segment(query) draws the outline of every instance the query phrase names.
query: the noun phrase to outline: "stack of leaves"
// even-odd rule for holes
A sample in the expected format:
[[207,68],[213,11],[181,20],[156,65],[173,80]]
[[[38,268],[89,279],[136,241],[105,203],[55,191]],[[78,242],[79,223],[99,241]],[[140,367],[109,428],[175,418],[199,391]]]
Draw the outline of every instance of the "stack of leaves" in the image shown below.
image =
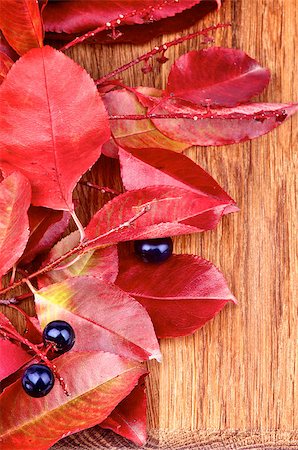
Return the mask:
[[[116,39],[136,26],[152,26],[172,15],[172,26],[185,24],[178,13],[201,4],[199,0],[165,0],[154,6],[149,0],[122,2],[83,2],[51,2],[28,0],[6,0],[3,5],[0,26],[5,38],[1,47],[1,79],[0,98],[2,109],[0,132],[0,251],[1,303],[6,306],[0,315],[1,387],[0,401],[1,449],[47,449],[60,438],[98,424],[103,428],[108,428],[140,445],[146,441],[146,402],[144,377],[148,374],[143,362],[153,359],[161,360],[158,338],[184,336],[194,332],[210,320],[229,302],[236,302],[220,272],[211,262],[194,255],[172,255],[169,243],[167,258],[146,259],[143,254],[119,251],[119,243],[137,241],[136,248],[149,248],[155,245],[158,252],[174,236],[213,230],[223,216],[238,210],[235,202],[208,173],[181,152],[193,145],[222,145],[254,138],[272,130],[298,109],[297,104],[250,103],[269,83],[269,72],[240,50],[213,47],[192,51],[178,58],[171,68],[165,90],[126,86],[116,76],[132,65],[144,62],[143,73],[150,71],[152,58],[157,54],[159,63],[166,63],[165,51],[172,46],[201,34],[207,42],[212,30],[225,25],[220,25],[166,43],[96,81],[62,51],[106,30]],[[99,190],[98,195],[113,194],[113,198],[93,215],[85,228],[77,217],[73,193],[82,176],[99,160],[101,153],[119,160],[124,193],[120,193],[85,181],[85,185]],[[75,344],[64,354],[43,338],[42,329],[54,321],[65,321],[75,332]],[[46,395],[30,396],[24,386],[24,375],[36,364],[42,365],[57,379]],[[72,34],[85,33],[66,44],[60,51],[43,44],[44,29],[42,13],[47,31]],[[23,333],[17,330],[6,315],[9,309],[22,316],[26,324]],[[33,294],[37,317],[28,316],[20,306],[23,299]],[[30,293],[16,295],[16,287],[30,287]],[[76,224],[77,232],[66,232],[70,219]]]

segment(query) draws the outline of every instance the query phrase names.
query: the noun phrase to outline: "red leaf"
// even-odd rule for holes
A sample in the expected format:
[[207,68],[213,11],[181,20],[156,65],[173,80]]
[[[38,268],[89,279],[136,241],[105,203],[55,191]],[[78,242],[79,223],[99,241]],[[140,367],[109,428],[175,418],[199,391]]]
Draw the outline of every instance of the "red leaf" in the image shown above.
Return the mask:
[[63,211],[55,211],[41,207],[32,207],[28,210],[30,234],[29,239],[23,255],[20,261],[23,264],[28,264],[39,254],[49,250],[58,240],[66,229],[68,225],[70,217],[70,213]]
[[270,75],[269,70],[261,67],[256,61],[240,50],[217,47],[213,47],[197,51],[195,50],[185,54],[176,60],[170,71],[166,90],[166,94],[170,97],[174,96],[183,100],[190,101],[198,105],[213,105],[231,107],[236,106],[240,103],[246,102],[256,95],[262,92],[269,83]]
[[[21,346],[14,343],[8,340],[4,339],[2,334],[0,334],[0,362],[1,360],[0,369],[0,381],[7,377],[16,371],[27,362],[32,358]],[[12,324],[9,320],[4,314],[0,312],[0,328],[12,329],[14,333],[16,331]]]
[[69,58],[50,47],[39,49],[33,49],[15,63],[0,88],[0,100],[2,104],[2,119],[0,139],[3,160],[15,167],[28,177],[32,185],[32,203],[36,206],[44,206],[54,209],[73,210],[72,197],[72,190],[83,173],[93,165],[100,155],[102,145],[109,137],[109,123],[104,106],[93,82],[87,73]]
[[[190,146],[182,142],[178,142],[174,138],[170,139],[160,132],[157,129],[150,119],[139,120],[130,120],[120,119],[111,121],[110,124],[113,137],[119,146],[133,148],[165,148],[170,149],[176,152],[181,152]],[[110,115],[146,115],[146,109],[139,101],[135,94],[125,89],[122,90],[112,91],[104,95],[103,100],[106,107]],[[106,151],[107,144],[102,152],[108,156],[116,157],[113,150],[111,153],[111,143]],[[146,94],[149,91],[145,90]]]
[[[174,0],[169,0],[166,2],[162,0],[123,0],[119,1],[85,0],[74,0],[70,1],[49,2],[44,11],[44,22],[46,31],[73,33],[79,33],[83,31],[87,31],[104,25],[108,22],[118,19],[121,25],[141,24],[153,20],[159,20],[166,17],[172,16],[199,3],[202,0],[181,0],[177,2]],[[130,14],[135,11],[133,15]]]
[[1,450],[43,450],[47,450],[56,442],[63,437],[95,425],[104,420],[121,400],[126,397],[136,385],[140,376],[144,375],[145,370],[139,363],[127,360],[113,354],[101,352],[77,352],[71,351],[54,360],[57,370],[64,379],[71,396],[66,396],[57,380],[51,392],[45,397],[39,398],[29,397],[22,388],[20,380],[9,386],[0,397],[0,419],[2,427]]
[[3,0],[1,4],[0,27],[5,37],[11,46],[15,49],[18,54],[22,55],[32,48],[37,47],[42,47],[43,43],[43,30],[39,8],[38,2],[35,0]]
[[3,340],[5,339],[0,338],[0,358],[1,362],[0,367],[0,381],[12,374],[16,371],[31,359],[33,357],[30,355],[18,345],[8,340]]
[[231,205],[224,210],[224,214],[231,212],[239,211],[234,201],[216,182],[213,178],[198,165],[184,155],[171,152],[170,150],[160,149],[140,149],[136,150],[130,149],[127,151],[120,149],[119,153],[122,180],[126,189],[130,190],[143,188],[147,186],[152,186],[165,185],[188,189],[199,194],[214,198],[230,204]]
[[160,360],[160,352],[151,321],[145,309],[134,300],[116,286],[104,282],[92,276],[79,276],[44,288],[35,293],[36,306],[39,319],[43,329],[51,320],[65,320],[73,326],[76,334],[75,351],[86,351],[103,350],[133,359],[144,360],[156,358]]
[[133,442],[137,445],[141,446],[145,444],[147,439],[146,424],[146,399],[145,386],[144,382],[139,383],[133,390],[112,412],[100,425],[103,428],[109,429]]
[[[231,206],[232,202],[216,199],[180,188],[168,186],[156,186],[127,192],[113,199],[94,215],[86,229],[86,239],[97,239],[92,246],[107,244],[113,244],[118,242],[139,239],[170,236],[208,230],[216,226],[226,208]],[[130,226],[123,225],[142,212],[146,208],[150,208]]]
[[[80,256],[79,260],[63,270],[55,269],[46,273],[38,278],[38,284],[40,288],[59,282],[72,277],[86,275],[91,275],[99,279],[108,283],[113,283],[117,277],[118,271],[118,257],[117,246],[111,246],[94,251],[91,250],[85,254]],[[76,231],[64,238],[53,247],[43,265],[55,260],[76,246],[80,241],[80,235],[78,231]],[[67,264],[70,258],[62,264]]]
[[9,56],[4,53],[0,51],[0,85],[6,77],[8,73],[14,62],[13,61]]
[[182,336],[190,334],[197,330],[214,317],[229,301],[237,302],[229,290],[222,274],[212,263],[199,257],[191,255],[173,255],[169,260],[159,265],[152,265],[141,262],[135,257],[126,258],[120,261],[119,275],[116,281],[117,285],[136,299],[146,308],[153,322],[156,333],[159,338]]
[[30,204],[31,194],[30,185],[27,179],[19,173],[15,172],[2,181],[0,185],[0,252],[1,256],[0,263],[0,276],[6,273],[17,261],[22,254],[26,246],[29,235],[29,228],[27,212]]
[[188,113],[194,115],[195,119],[153,119],[155,126],[168,137],[174,137],[189,144],[206,146],[211,145],[223,145],[237,143],[258,137],[267,133],[278,126],[289,116],[295,113],[298,109],[298,104],[250,103],[233,108],[215,108],[210,110],[209,117],[201,117],[206,114],[206,109],[198,107],[190,103],[186,104],[178,100],[169,105],[164,106],[155,110],[156,113]]

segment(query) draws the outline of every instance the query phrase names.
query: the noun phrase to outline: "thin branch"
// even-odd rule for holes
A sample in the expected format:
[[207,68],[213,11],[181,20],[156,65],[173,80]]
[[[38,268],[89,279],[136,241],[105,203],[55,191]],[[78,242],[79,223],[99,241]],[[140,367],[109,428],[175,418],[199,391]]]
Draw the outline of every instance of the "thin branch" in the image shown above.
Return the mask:
[[90,182],[80,181],[80,185],[81,184],[86,186],[97,190],[104,194],[104,193],[108,193],[117,196],[121,193],[111,188],[107,187],[100,186],[96,184]]
[[[27,285],[30,280],[50,271],[58,266],[72,255],[81,255],[87,253],[92,249],[88,247],[92,244],[99,243],[101,239],[102,239],[112,234],[117,232],[126,227],[128,227],[132,224],[139,218],[150,210],[150,204],[145,204],[138,213],[135,214],[132,218],[116,227],[101,235],[93,239],[82,242],[66,253],[35,272],[20,280],[16,282],[12,285],[0,290],[0,294],[5,294],[13,289],[22,285],[26,283]],[[94,249],[94,246],[91,248]]]
[[180,37],[168,42],[162,44],[156,47],[150,51],[138,57],[132,61],[116,69],[94,82],[98,85],[103,83],[107,80],[125,71],[131,67],[143,61],[149,61],[147,60],[157,54],[161,53],[163,54],[167,49],[171,47],[179,44],[186,41],[193,39],[198,36],[203,35],[221,28],[228,27],[232,25],[230,23],[220,24],[215,25],[193,33]]
[[254,120],[262,122],[267,119],[275,117],[277,121],[283,121],[287,116],[286,112],[282,107],[280,110],[272,111],[263,111],[263,110],[253,114],[235,113],[222,114],[218,114],[216,110],[209,110],[205,113],[182,113],[162,114],[150,113],[139,115],[110,115],[109,118],[111,120],[135,120],[158,119],[188,119],[196,121],[199,120],[211,119],[222,120]]

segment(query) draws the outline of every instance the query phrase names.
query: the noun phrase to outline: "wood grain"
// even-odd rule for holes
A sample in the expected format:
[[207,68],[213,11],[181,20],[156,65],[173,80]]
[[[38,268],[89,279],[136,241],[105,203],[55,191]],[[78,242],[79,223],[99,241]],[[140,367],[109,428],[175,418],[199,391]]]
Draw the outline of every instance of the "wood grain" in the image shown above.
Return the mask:
[[[209,324],[190,337],[172,340],[162,340],[161,345],[164,359],[162,364],[150,363],[151,372],[148,384],[149,400],[149,427],[152,431],[154,445],[146,448],[157,448],[155,438],[161,442],[161,448],[178,448],[179,440],[187,448],[298,448],[297,434],[291,432],[298,428],[297,397],[297,246],[296,235],[297,209],[296,188],[298,115],[270,134],[250,142],[238,145],[190,149],[187,154],[205,168],[237,201],[242,211],[225,218],[216,230],[199,235],[187,236],[175,239],[176,252],[200,254],[220,267],[239,302],[239,306],[228,306]],[[221,12],[212,14],[188,31],[192,31],[219,22],[232,22],[232,29],[216,32],[215,45],[240,48],[272,70],[272,80],[269,88],[260,98],[266,101],[297,101],[298,47],[297,0],[225,0]],[[127,62],[165,40],[176,37],[171,35],[141,46],[124,45],[76,47],[68,53],[96,78]],[[137,66],[123,74],[124,81],[131,86],[142,84],[158,87],[164,86],[170,65],[177,56],[190,49],[198,48],[200,44],[198,39],[168,51],[169,62],[160,68],[156,63],[154,72],[145,77]],[[119,440],[117,447],[90,436],[90,444],[82,445],[88,438],[88,432],[84,432],[83,441],[78,435],[69,438],[56,448],[97,448],[116,448],[133,448]],[[105,159],[104,171],[98,163],[88,178],[117,187],[119,181],[110,177],[111,170],[117,170],[117,163]],[[81,199],[80,216],[85,221],[101,202],[95,192],[87,203],[86,188],[79,188],[78,193]]]

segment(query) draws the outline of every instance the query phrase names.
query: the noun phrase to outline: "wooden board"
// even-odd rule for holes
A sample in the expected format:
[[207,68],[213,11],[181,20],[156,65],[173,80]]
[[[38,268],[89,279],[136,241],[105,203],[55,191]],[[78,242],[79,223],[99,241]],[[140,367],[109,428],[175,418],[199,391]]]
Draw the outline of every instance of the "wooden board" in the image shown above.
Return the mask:
[[[215,231],[175,239],[175,251],[197,254],[209,259],[222,270],[239,302],[238,306],[228,306],[212,322],[190,337],[172,340],[162,340],[161,345],[164,359],[161,365],[152,363],[148,386],[149,398],[149,427],[152,435],[147,448],[167,448],[298,448],[297,433],[297,320],[297,261],[296,218],[297,210],[295,168],[296,172],[298,115],[270,134],[247,143],[222,147],[200,147],[188,151],[187,155],[201,164],[237,201],[242,211],[226,217]],[[215,45],[240,48],[272,70],[272,80],[269,88],[260,98],[265,101],[297,101],[298,47],[297,0],[226,0],[220,13],[213,13],[188,31],[192,31],[219,22],[232,22],[233,28],[215,33]],[[68,53],[96,78],[127,62],[165,40],[173,39],[173,34],[141,46],[123,45],[76,47]],[[200,38],[167,51],[170,62],[160,67],[156,62],[154,72],[144,76],[137,66],[123,74],[124,81],[131,86],[142,84],[158,87],[164,86],[171,62],[185,51],[200,47]],[[109,431],[101,435],[84,432],[68,438],[54,448],[62,448],[132,448],[119,439],[111,445]],[[79,192],[83,204],[80,210],[82,220],[88,220],[90,204],[84,204],[86,192],[83,188]],[[98,181],[98,165],[88,177]],[[94,194],[91,211],[99,205]],[[107,175],[105,181],[118,184]],[[109,170],[116,164],[106,163]]]

